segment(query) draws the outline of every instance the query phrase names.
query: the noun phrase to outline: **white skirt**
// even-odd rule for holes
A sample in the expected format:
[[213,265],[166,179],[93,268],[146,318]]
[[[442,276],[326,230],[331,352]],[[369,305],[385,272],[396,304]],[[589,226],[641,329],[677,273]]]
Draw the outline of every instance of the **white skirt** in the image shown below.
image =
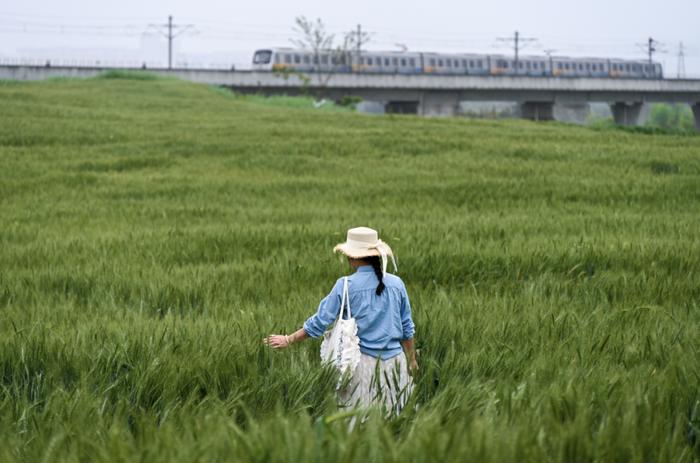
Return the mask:
[[382,360],[363,353],[358,366],[347,384],[339,389],[339,406],[351,408],[367,408],[373,406],[381,406],[387,415],[398,414],[405,405],[413,389],[413,381],[408,372],[406,355],[402,352],[398,355],[386,360]]

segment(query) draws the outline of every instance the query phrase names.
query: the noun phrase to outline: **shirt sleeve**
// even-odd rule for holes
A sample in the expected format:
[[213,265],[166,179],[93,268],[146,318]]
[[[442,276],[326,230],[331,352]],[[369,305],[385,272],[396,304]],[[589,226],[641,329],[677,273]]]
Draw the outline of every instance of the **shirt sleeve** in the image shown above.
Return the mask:
[[403,332],[403,336],[402,340],[407,340],[413,338],[415,333],[415,326],[411,314],[411,307],[409,299],[404,285],[402,289],[401,312],[402,328]]
[[320,303],[317,312],[305,321],[303,328],[307,335],[313,338],[317,338],[323,335],[326,330],[334,321],[337,317],[339,312],[341,303],[343,286],[341,277],[336,283],[331,291]]

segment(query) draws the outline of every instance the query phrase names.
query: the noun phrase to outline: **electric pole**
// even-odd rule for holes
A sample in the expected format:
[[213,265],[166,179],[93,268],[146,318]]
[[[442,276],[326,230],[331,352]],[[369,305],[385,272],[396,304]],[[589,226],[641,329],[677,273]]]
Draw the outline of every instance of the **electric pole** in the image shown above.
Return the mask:
[[648,64],[651,65],[653,64],[653,54],[657,52],[662,53],[666,51],[658,49],[664,45],[660,42],[656,40],[651,37],[649,37],[646,44],[637,44],[637,46],[644,50],[647,55],[648,59]]
[[172,70],[172,62],[173,42],[174,38],[194,28],[193,24],[179,25],[173,24],[173,19],[172,15],[169,15],[167,24],[149,24],[149,27],[154,29],[168,40],[168,70]]
[[552,75],[553,77],[554,69],[552,55],[552,54],[556,52],[558,50],[552,49],[545,49],[544,52],[547,55],[550,67],[550,75]]
[[167,29],[168,31],[166,36],[168,40],[168,69],[172,69],[172,43],[174,36],[173,38],[172,29],[172,15],[169,15],[168,18]]
[[504,42],[509,42],[513,44],[514,54],[514,60],[515,72],[518,73],[519,63],[519,57],[520,49],[525,47],[529,44],[536,41],[536,38],[528,38],[520,36],[519,31],[515,31],[514,37],[504,37],[498,38],[499,41]]
[[685,64],[684,60],[685,56],[684,51],[684,47],[683,42],[680,42],[679,45],[678,57],[677,72],[677,77],[678,79],[685,78],[686,71],[685,70]]
[[356,57],[356,69],[361,70],[361,58],[362,48],[363,44],[367,44],[370,40],[370,36],[367,32],[363,32],[360,24],[358,24],[355,31],[351,31],[346,34],[347,39],[349,36],[350,42],[348,48],[352,48],[353,41],[354,41]]

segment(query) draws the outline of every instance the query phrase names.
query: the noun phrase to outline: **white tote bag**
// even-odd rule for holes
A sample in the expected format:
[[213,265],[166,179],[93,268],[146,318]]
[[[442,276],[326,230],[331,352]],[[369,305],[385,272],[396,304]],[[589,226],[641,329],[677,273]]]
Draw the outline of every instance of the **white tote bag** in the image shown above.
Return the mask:
[[[344,276],[343,292],[339,314],[335,324],[332,330],[326,331],[321,346],[321,356],[322,362],[332,364],[343,376],[347,373],[352,374],[359,363],[361,355],[357,333],[357,325],[355,320],[352,316],[348,291],[348,278]],[[343,309],[347,304],[347,319],[343,318]]]

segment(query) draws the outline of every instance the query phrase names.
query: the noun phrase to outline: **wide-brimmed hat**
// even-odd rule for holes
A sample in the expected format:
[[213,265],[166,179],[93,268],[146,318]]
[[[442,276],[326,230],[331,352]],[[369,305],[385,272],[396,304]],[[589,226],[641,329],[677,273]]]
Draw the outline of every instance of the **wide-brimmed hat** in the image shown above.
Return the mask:
[[360,259],[365,257],[378,256],[382,257],[382,264],[383,272],[386,273],[387,259],[390,256],[396,272],[397,268],[394,255],[389,245],[380,239],[376,230],[366,227],[356,227],[348,230],[346,241],[335,246],[333,252],[339,252],[351,258]]

